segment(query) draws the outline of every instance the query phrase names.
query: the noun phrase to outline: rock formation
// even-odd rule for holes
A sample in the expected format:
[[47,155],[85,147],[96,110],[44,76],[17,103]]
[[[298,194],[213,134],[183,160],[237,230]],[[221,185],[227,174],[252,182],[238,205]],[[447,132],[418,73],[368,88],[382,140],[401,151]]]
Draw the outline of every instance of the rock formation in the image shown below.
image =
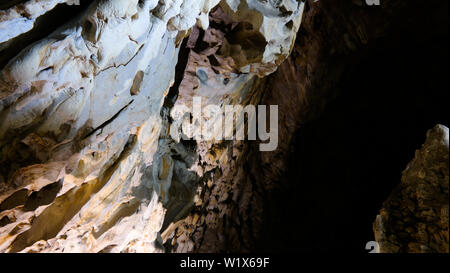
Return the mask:
[[449,129],[441,124],[427,132],[427,139],[421,149],[416,151],[416,156],[408,165],[403,173],[401,182],[384,204],[374,224],[375,237],[380,246],[380,252],[389,253],[407,252],[412,253],[449,252]]
[[[94,2],[86,6],[83,12],[45,37],[31,44],[10,59],[1,72],[0,99],[1,194],[0,201],[0,250],[8,252],[102,252],[163,252],[164,239],[176,221],[189,212],[198,196],[203,180],[212,177],[212,168],[200,165],[210,159],[215,166],[219,160],[206,154],[212,143],[184,143],[171,139],[167,133],[170,126],[167,116],[170,106],[162,107],[174,81],[180,43],[196,24],[194,32],[206,31],[204,42],[215,45],[209,52],[190,53],[186,73],[192,75],[175,84],[180,87],[178,101],[191,98],[194,92],[218,102],[238,103],[249,99],[252,87],[258,79],[272,72],[289,54],[299,28],[304,4],[298,1],[223,1],[215,11],[219,25],[223,25],[226,30],[209,29],[209,12],[218,4],[219,0],[139,1],[112,0]],[[2,49],[10,47],[20,35],[32,31],[38,18],[59,4],[71,1],[27,1],[2,10],[0,19],[2,29],[1,42]]]
[[[364,1],[236,0],[34,0],[20,1],[10,0],[0,5],[0,252],[247,252],[264,250],[265,238],[285,227],[272,228],[282,220],[279,211],[289,183],[280,179],[286,171],[296,132],[304,124],[318,117],[327,103],[337,95],[336,87],[345,71],[370,51],[370,45],[389,35],[393,36],[407,29],[431,29],[428,24],[413,19],[413,26],[403,18],[419,18],[423,9],[444,10],[435,2],[423,8],[418,0],[409,6],[400,0],[383,1],[383,9],[361,9]],[[192,106],[194,97],[201,99],[203,105],[279,105],[278,147],[274,152],[259,152],[261,141],[183,139],[179,124],[170,115],[177,106]],[[382,220],[382,235],[392,232],[390,220]],[[214,122],[204,123],[204,131],[215,133]],[[213,113],[207,121],[218,121],[222,115]],[[447,167],[447,205],[448,201],[448,171]],[[387,204],[383,211],[392,212]],[[277,237],[271,240],[289,240]],[[245,114],[241,109],[236,116]]]

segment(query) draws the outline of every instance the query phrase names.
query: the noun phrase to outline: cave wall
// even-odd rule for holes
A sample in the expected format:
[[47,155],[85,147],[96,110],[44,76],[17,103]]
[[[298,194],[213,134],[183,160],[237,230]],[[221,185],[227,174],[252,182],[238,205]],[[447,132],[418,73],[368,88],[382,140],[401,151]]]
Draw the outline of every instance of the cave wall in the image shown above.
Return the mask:
[[416,151],[414,159],[409,163],[403,172],[401,181],[383,204],[382,208],[376,218],[373,225],[376,240],[379,244],[380,252],[385,253],[449,253],[449,157],[449,127],[438,125],[428,131],[426,140],[422,147]]
[[[169,100],[188,98],[197,93],[213,102],[234,102],[247,100],[257,79],[271,73],[289,54],[300,26],[304,4],[297,1],[224,1],[219,4],[222,12],[231,22],[228,26],[231,37],[217,42],[226,44],[217,56],[230,66],[220,72],[214,71],[211,63],[193,68],[198,76],[177,82],[176,69],[181,43],[196,24],[195,31],[209,29],[209,12],[220,2],[215,0],[137,1],[112,0],[83,3],[82,10],[45,37],[32,35],[33,29],[39,27],[39,20],[59,5],[72,4],[72,1],[27,1],[2,7],[1,15],[3,60],[5,64],[1,72],[0,88],[0,184],[0,251],[8,252],[161,252],[168,229],[191,210],[206,177],[210,177],[211,170],[203,167],[202,155],[217,165],[219,161],[205,155],[213,143],[186,143],[170,138],[168,131],[171,125],[167,114],[170,110]],[[206,94],[202,85],[206,80],[213,90]],[[194,83],[195,87],[171,90],[173,84],[184,87]],[[207,59],[216,53],[210,52],[197,57]],[[19,45],[22,51],[7,50]],[[188,67],[200,66],[192,60]],[[252,43],[254,37],[263,43]],[[225,76],[227,88],[223,90]],[[212,82],[221,76],[222,81]],[[188,245],[183,251],[191,250]]]
[[[447,2],[435,1],[425,6],[413,1],[383,1],[381,8],[364,6],[361,1],[307,1],[301,26],[292,53],[274,74],[263,80],[254,92],[261,95],[260,104],[277,104],[279,108],[279,146],[274,152],[260,153],[258,143],[232,144],[225,148],[219,146],[220,154],[233,154],[227,166],[221,165],[219,176],[214,179],[199,206],[178,228],[171,243],[177,247],[186,243],[195,245],[194,250],[200,252],[325,252],[345,251],[367,253],[366,243],[375,239],[372,225],[383,202],[399,182],[401,173],[423,141],[426,131],[440,122],[449,125],[445,115],[445,77],[448,67],[445,63],[448,34]],[[426,67],[436,64],[426,72],[419,70],[413,75],[424,75],[420,86],[427,86],[428,91],[418,88],[417,95],[409,96],[409,87],[418,83],[402,84],[415,65]],[[405,143],[395,156],[380,153],[376,137],[394,140],[390,145]],[[362,77],[365,61],[370,56],[377,60],[384,52],[390,52],[383,60],[385,64],[394,65],[391,70],[384,68],[382,61]],[[389,109],[377,123],[364,120],[365,104],[369,112],[389,105]],[[338,98],[342,105],[326,113],[326,123],[321,117],[334,98]],[[361,130],[360,140],[353,142],[351,134],[359,134],[352,119],[370,130]],[[399,162],[382,164],[378,154],[387,158],[401,155]],[[357,89],[350,91],[343,85],[348,82],[356,82]],[[409,55],[419,50],[429,53],[415,59]],[[356,173],[355,180],[349,180],[343,170]],[[385,69],[390,76],[376,75],[377,69]],[[395,77],[395,69],[405,69],[401,77]],[[382,86],[395,81],[395,87],[384,90]],[[400,58],[392,59],[405,48],[409,48]],[[393,122],[408,122],[406,127]],[[376,118],[377,114],[372,112],[366,116]],[[374,134],[375,130],[386,130],[381,134]],[[372,78],[380,84],[366,82]],[[351,165],[346,158],[359,163]],[[445,189],[445,178],[439,181]],[[334,170],[344,175],[333,175]],[[383,183],[377,182],[377,178],[384,179]],[[352,100],[352,95],[362,100]],[[371,158],[378,160],[371,165]],[[359,156],[367,151],[367,157]],[[374,135],[367,138],[364,133]],[[417,117],[423,118],[419,124]],[[449,243],[442,239],[444,245]],[[364,92],[375,92],[368,95]]]
[[[331,101],[345,92],[339,86],[362,60],[381,46],[387,49],[415,44],[431,43],[447,35],[447,2],[434,0],[424,5],[422,1],[384,0],[381,7],[365,6],[364,1],[230,0],[116,0],[82,1],[80,6],[69,5],[74,1],[7,1],[0,9],[0,252],[206,252],[307,251],[340,249],[338,243],[324,249],[304,241],[317,226],[305,220],[308,214],[320,215],[308,201],[308,181],[291,179],[290,174],[297,169],[298,137],[307,124],[319,119]],[[278,105],[278,148],[271,152],[260,152],[260,141],[226,140],[222,141],[184,140],[170,133],[178,125],[170,116],[171,110],[180,105],[192,106],[192,97],[200,97],[203,104]],[[320,200],[334,193],[324,186]],[[219,120],[220,115],[212,115],[209,121]],[[366,221],[371,227],[375,214]],[[214,132],[214,128],[206,126],[206,131]],[[385,189],[388,194],[395,185]]]

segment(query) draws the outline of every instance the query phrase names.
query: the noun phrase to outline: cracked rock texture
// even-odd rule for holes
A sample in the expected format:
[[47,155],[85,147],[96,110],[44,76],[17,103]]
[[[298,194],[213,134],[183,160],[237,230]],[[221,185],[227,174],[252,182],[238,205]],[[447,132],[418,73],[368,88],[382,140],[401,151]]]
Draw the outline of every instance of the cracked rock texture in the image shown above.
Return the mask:
[[[121,0],[81,1],[82,6],[67,6],[77,10],[55,29],[48,28],[48,36],[38,29],[46,17],[59,12],[58,8],[74,1],[30,1],[7,1],[0,12],[0,45],[2,69],[0,73],[0,252],[168,252],[165,243],[181,220],[202,200],[200,196],[219,170],[217,164],[225,165],[232,154],[220,152],[225,144],[183,142],[169,138],[168,131],[171,124],[167,116],[173,103],[187,101],[196,93],[215,102],[241,103],[258,101],[252,95],[261,78],[273,72],[291,51],[300,25],[304,4],[294,0],[272,1],[166,0]],[[204,38],[200,41],[214,48],[206,52],[200,51],[180,55],[180,47],[187,34],[201,32]],[[211,21],[225,28],[215,31],[210,26],[209,13],[212,9],[217,16]],[[186,55],[186,71],[178,72],[181,58]],[[193,246],[185,243],[178,251],[191,251]],[[205,221],[194,216],[192,222]],[[207,93],[204,84],[210,88]]]
[[385,202],[374,224],[375,239],[379,244],[381,253],[396,253],[403,252],[416,253],[449,252],[449,129],[441,124],[427,132],[427,138],[421,149],[416,151],[415,157],[404,170],[401,182]]
[[[363,1],[235,0],[81,0],[79,6],[68,0],[11,0],[0,3],[0,252],[242,252],[283,250],[294,239],[312,236],[294,223],[280,224],[283,220],[292,218],[289,205],[298,201],[295,191],[286,196],[289,181],[279,180],[286,170],[296,131],[305,123],[317,117],[332,97],[344,72],[371,50],[371,45],[387,36],[412,35],[417,28],[425,42],[430,29],[441,30],[434,21],[420,21],[423,11],[432,14],[447,2],[431,0],[428,6],[419,1],[385,0],[382,9],[364,9]],[[390,200],[401,198],[406,209],[398,211],[388,200],[374,227],[383,251],[448,251],[448,129],[437,127],[430,134],[428,141],[405,173],[402,184]],[[180,125],[170,117],[171,110],[178,105],[192,106],[192,97],[200,97],[203,104],[279,105],[279,145],[276,151],[264,154],[259,151],[260,141],[223,140],[218,141],[184,140],[169,133]],[[414,214],[416,224],[425,219],[435,223],[424,230],[423,225],[413,226],[407,241],[392,219],[404,211]],[[434,164],[445,157],[442,153],[443,132],[447,132],[447,170]],[[205,132],[216,133],[210,121],[204,125]],[[219,120],[220,115],[212,114],[207,121]],[[423,190],[424,182],[435,186]],[[298,242],[292,248],[307,247]],[[285,231],[301,230],[296,235]],[[441,244],[446,238],[447,248]],[[446,176],[446,187],[441,183]]]
[[15,38],[20,35],[29,31],[33,28],[37,18],[50,11],[59,4],[64,3],[70,5],[74,4],[73,0],[30,0],[18,5],[13,6],[8,9],[0,11],[0,48],[6,46],[3,44]]

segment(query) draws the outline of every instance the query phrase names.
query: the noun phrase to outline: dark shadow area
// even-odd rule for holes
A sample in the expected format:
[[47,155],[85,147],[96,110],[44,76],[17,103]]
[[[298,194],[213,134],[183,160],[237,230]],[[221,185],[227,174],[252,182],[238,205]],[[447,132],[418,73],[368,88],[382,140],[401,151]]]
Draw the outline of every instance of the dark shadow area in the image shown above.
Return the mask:
[[269,227],[272,234],[277,234],[264,242],[265,251],[276,252],[290,251],[295,252],[366,252],[365,247],[366,243],[374,239],[372,224],[383,202],[400,181],[402,172],[414,157],[415,151],[424,143],[427,131],[437,124],[450,125],[447,113],[448,101],[448,36],[415,43],[405,37],[387,38],[376,43],[361,62],[346,73],[339,85],[338,97],[330,102],[320,118],[305,125],[297,132],[289,161],[288,172],[280,183],[290,186],[277,196],[282,208],[277,211],[276,219],[283,219]]

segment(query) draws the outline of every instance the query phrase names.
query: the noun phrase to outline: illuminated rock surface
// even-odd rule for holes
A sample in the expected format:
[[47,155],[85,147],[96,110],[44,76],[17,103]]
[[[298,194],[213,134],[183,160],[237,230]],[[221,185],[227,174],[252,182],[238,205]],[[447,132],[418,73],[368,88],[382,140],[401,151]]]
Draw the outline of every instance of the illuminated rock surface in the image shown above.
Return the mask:
[[[90,1],[46,0],[13,0],[0,3],[0,252],[224,252],[336,250],[345,245],[356,229],[366,224],[373,238],[372,225],[379,206],[373,216],[367,211],[361,217],[370,219],[355,227],[351,221],[355,216],[349,210],[356,206],[366,209],[365,203],[347,206],[359,192],[325,177],[330,184],[304,179],[305,168],[314,167],[313,172],[326,173],[327,153],[314,145],[325,133],[314,135],[307,144],[313,151],[304,155],[296,149],[297,135],[304,125],[319,118],[330,101],[338,95],[342,78],[371,52],[386,43],[389,50],[406,45],[391,37],[412,37],[406,44],[432,45],[444,31],[437,11],[446,11],[447,1],[431,0],[426,6],[419,0],[406,1],[400,0],[382,1],[382,8],[364,6],[365,1],[231,0],[113,0]],[[375,234],[383,252],[448,252],[448,129],[438,126],[404,175],[403,182],[385,204],[375,224]],[[201,97],[203,105],[279,105],[278,148],[272,152],[259,152],[261,141],[227,141],[181,140],[169,133],[176,126],[169,112],[176,106],[192,106],[193,97]],[[408,239],[392,220],[405,207],[409,209],[411,200],[424,203],[413,207],[418,209],[434,207],[413,224]],[[443,158],[440,141],[446,130],[447,134],[447,168],[443,178],[433,170]],[[338,150],[339,160],[344,162],[347,149]],[[349,117],[333,121],[325,125],[330,128]],[[320,163],[315,166],[308,165],[314,157]],[[400,199],[400,203],[395,209],[390,201]],[[434,187],[423,189],[425,179]],[[376,191],[378,199],[385,200],[385,196]],[[215,133],[214,128],[207,125],[206,131]],[[432,224],[423,229],[422,220]],[[375,186],[392,190],[392,185]],[[220,115],[212,115],[209,120],[217,120]],[[362,250],[367,240],[357,244]],[[332,146],[345,146],[337,140]],[[338,234],[333,242],[327,238]],[[417,194],[405,198],[404,193]],[[374,80],[383,81],[374,73]]]
[[[0,251],[9,252],[161,252],[166,235],[176,220],[186,216],[198,198],[197,191],[205,177],[212,177],[210,171],[201,167],[199,158],[205,155],[212,143],[199,143],[197,148],[174,141],[167,135],[168,119],[162,114],[171,107],[163,108],[165,98],[173,84],[181,41],[195,25],[207,29],[209,25],[209,13],[220,0],[152,0],[144,1],[112,0],[85,4],[81,13],[49,35],[31,44],[15,56],[11,56],[1,72],[0,87]],[[289,55],[299,27],[304,4],[297,1],[243,1],[236,9],[234,1],[231,8],[224,1],[221,5],[230,16],[233,39],[222,39],[220,57],[230,64],[216,77],[211,72],[211,64],[206,65],[208,78],[231,77],[228,90],[217,95],[215,101],[221,101],[223,96],[234,96],[235,103],[248,100],[249,90],[256,78],[269,74]],[[26,1],[19,4],[6,5],[0,14],[0,46],[7,51],[22,34],[32,31],[38,18],[51,11],[57,5],[68,1]],[[210,83],[213,93],[222,89],[223,81]],[[191,95],[191,89],[179,93]],[[256,36],[258,43],[251,44]],[[211,164],[218,162],[214,157]]]

